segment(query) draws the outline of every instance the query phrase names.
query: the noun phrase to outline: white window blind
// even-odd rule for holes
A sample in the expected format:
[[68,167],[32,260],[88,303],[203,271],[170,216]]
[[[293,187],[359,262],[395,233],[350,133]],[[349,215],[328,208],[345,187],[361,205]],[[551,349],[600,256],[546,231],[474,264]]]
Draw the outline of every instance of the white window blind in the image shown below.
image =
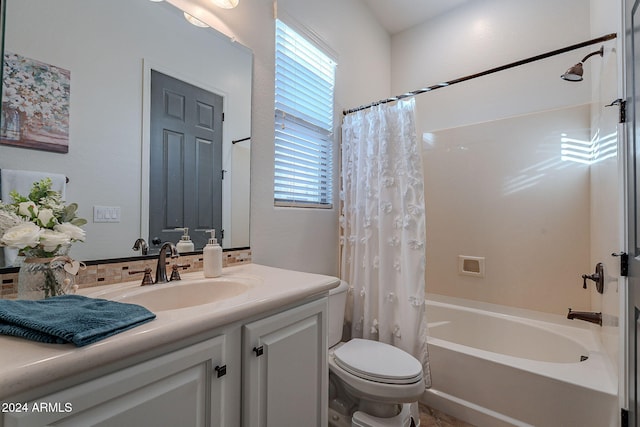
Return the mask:
[[332,162],[335,62],[319,49],[281,21],[276,19],[275,136],[275,156],[274,201],[277,206],[332,207]]

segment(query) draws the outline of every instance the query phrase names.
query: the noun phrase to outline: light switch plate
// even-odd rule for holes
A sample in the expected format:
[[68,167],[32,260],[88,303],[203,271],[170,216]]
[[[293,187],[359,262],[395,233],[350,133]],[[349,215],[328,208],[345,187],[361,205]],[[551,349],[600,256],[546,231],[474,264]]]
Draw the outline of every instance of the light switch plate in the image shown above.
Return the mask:
[[120,222],[121,211],[120,207],[108,206],[93,206],[93,223],[116,223]]

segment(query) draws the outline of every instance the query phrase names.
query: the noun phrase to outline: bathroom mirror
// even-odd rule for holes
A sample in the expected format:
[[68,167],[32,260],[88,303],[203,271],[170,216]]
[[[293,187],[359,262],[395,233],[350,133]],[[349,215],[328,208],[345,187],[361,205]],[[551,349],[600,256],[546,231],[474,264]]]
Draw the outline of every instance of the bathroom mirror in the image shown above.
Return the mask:
[[[4,41],[5,55],[11,53],[69,71],[70,89],[68,116],[68,152],[64,153],[0,144],[0,168],[42,171],[67,175],[66,201],[79,203],[79,217],[87,218],[86,242],[74,244],[71,255],[78,260],[120,258],[140,255],[131,248],[137,237],[144,237],[153,248],[148,232],[149,216],[149,122],[151,71],[155,70],[221,96],[225,115],[223,125],[222,148],[222,208],[223,248],[249,247],[249,180],[252,54],[250,50],[211,28],[201,28],[186,22],[182,11],[167,3],[142,0],[5,0],[6,8]],[[94,213],[96,207],[111,208],[120,214],[115,222],[97,222]],[[182,234],[177,231],[172,241],[177,242]],[[205,230],[189,230],[192,236]]]

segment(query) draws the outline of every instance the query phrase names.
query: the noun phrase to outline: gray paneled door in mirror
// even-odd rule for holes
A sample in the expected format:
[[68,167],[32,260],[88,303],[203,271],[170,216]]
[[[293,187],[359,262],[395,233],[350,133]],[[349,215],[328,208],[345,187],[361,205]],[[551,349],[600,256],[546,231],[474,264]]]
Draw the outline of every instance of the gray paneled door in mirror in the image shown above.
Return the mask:
[[197,250],[202,249],[208,240],[207,230],[216,229],[221,237],[222,219],[222,115],[223,97],[152,70],[151,75],[151,115],[149,228],[148,242],[152,248],[159,248],[157,241],[177,241],[182,232],[176,233],[176,228],[186,227]]

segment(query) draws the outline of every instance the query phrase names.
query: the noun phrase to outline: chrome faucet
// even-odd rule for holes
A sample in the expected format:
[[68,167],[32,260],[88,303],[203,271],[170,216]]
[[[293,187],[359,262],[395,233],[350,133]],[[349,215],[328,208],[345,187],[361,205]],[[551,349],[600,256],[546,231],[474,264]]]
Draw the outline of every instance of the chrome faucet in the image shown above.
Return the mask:
[[135,251],[141,250],[141,254],[143,255],[147,255],[149,247],[145,240],[142,238],[138,238],[135,242],[133,248],[131,248]]
[[170,242],[165,242],[161,247],[159,252],[156,270],[156,275],[155,284],[163,283],[167,283],[169,281],[167,277],[166,268],[166,261],[167,249],[170,249],[170,258],[175,258],[179,256],[176,248],[174,244]]
[[591,312],[573,311],[570,307],[568,312],[567,319],[578,319],[597,324],[602,326],[602,312]]

